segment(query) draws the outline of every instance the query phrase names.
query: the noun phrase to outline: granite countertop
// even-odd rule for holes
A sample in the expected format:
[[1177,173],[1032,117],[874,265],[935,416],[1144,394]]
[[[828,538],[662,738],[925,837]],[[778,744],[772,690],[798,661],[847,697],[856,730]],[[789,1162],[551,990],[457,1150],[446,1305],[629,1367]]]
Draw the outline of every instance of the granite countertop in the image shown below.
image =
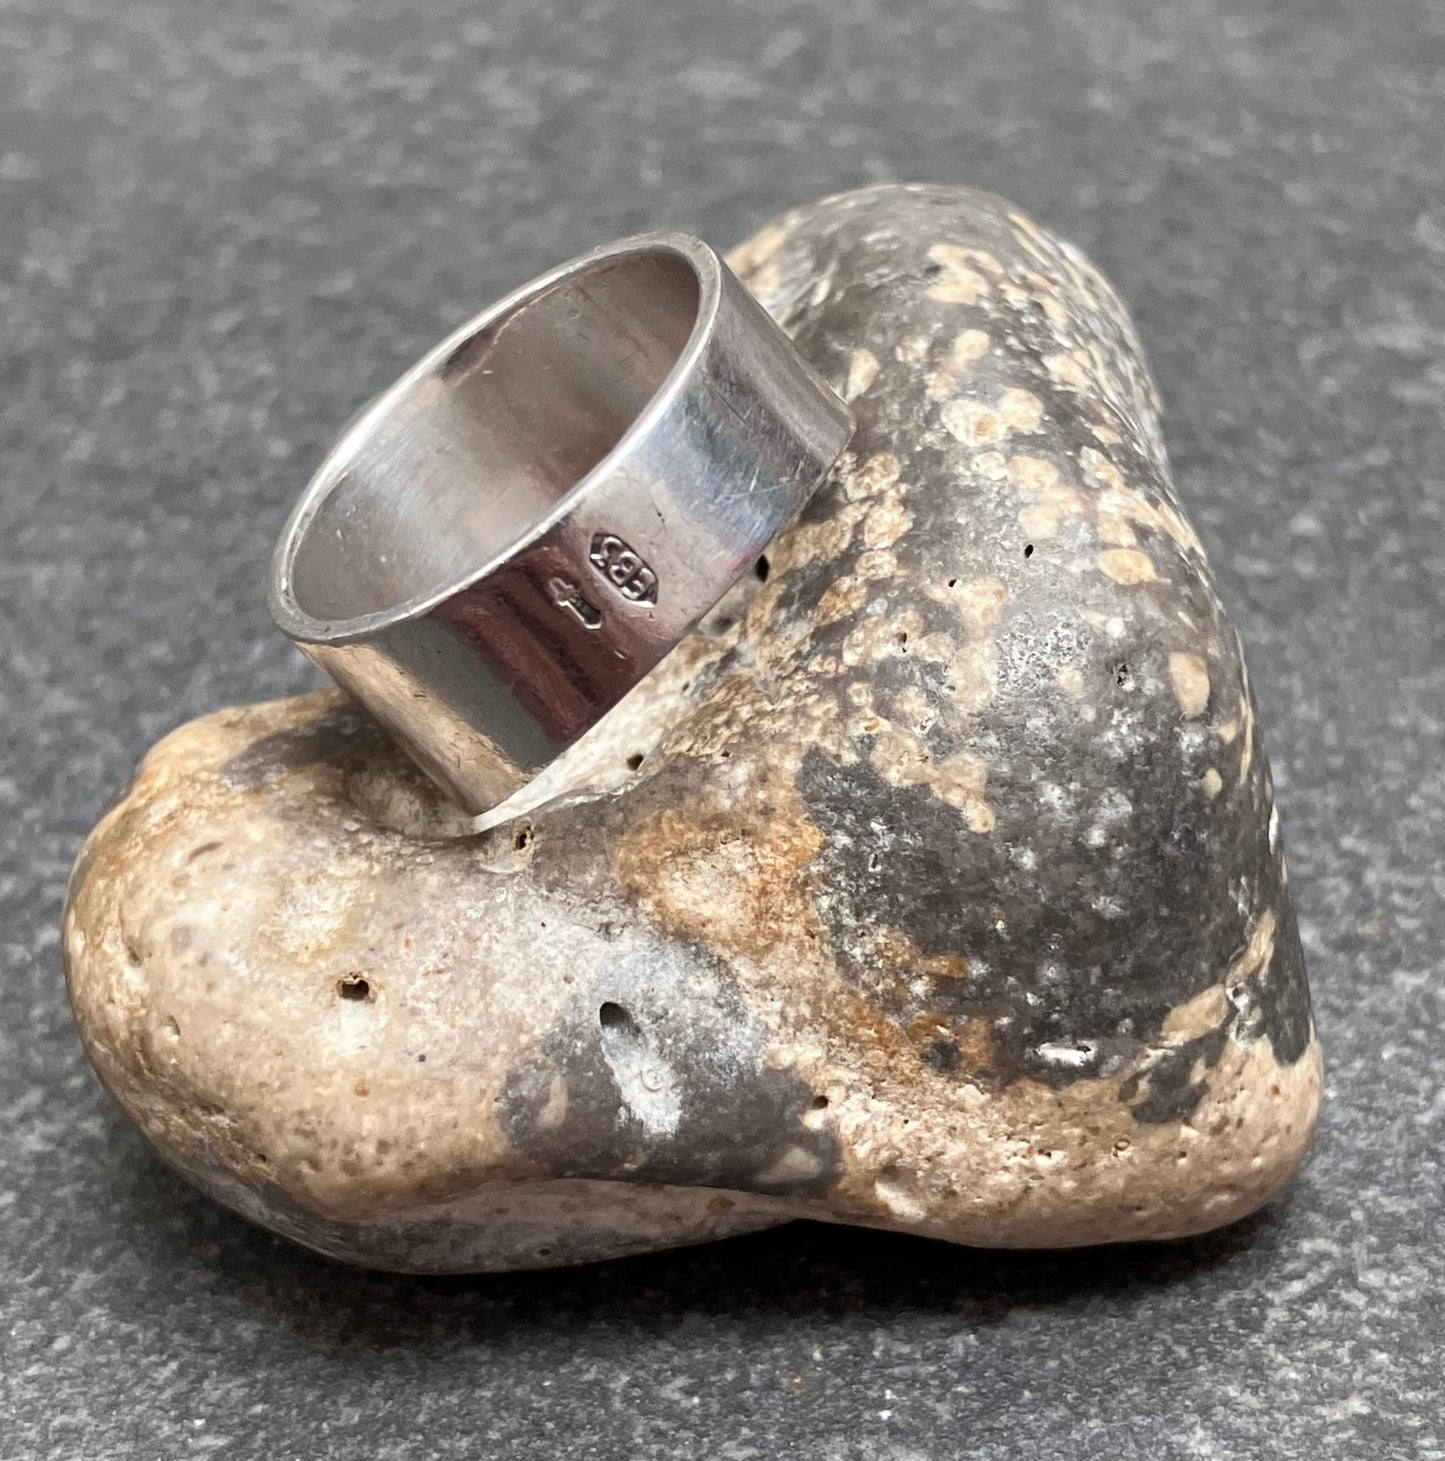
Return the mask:
[[[1445,193],[1445,15],[1428,0],[1027,4],[1024,0],[542,4],[529,0],[222,5],[205,0],[13,0],[0,10],[0,754],[0,1215],[0,1458],[109,1458],[801,1457],[840,1461],[1048,1458],[1445,1458],[1442,1195],[1445,779]],[[1131,302],[1164,395],[1177,477],[1247,647],[1279,793],[1327,1066],[1327,1110],[1315,1152],[1287,1199],[1242,1226],[1182,1245],[1046,1255],[973,1253],[885,1235],[798,1226],[697,1250],[549,1274],[428,1282],[353,1272],[305,1255],[213,1206],[163,1169],[95,1085],[71,1029],[58,967],[58,901],[79,842],[155,737],[208,708],[304,688],[312,676],[269,624],[260,587],[274,532],[336,426],[453,322],[550,262],[627,231],[676,224],[728,243],[789,203],[885,177],[968,183],[1006,194],[1092,252]]]

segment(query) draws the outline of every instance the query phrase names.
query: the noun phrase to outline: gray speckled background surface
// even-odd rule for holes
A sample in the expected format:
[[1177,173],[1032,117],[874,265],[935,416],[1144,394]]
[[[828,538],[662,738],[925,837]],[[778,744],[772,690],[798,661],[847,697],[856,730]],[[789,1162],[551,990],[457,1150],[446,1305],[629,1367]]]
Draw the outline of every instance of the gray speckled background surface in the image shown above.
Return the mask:
[[[537,4],[9,0],[0,11],[0,926],[0,1458],[802,1457],[841,1461],[983,1458],[1445,1457],[1442,1203],[1445,773],[1445,13],[1430,0],[1182,0],[980,0]],[[1092,251],[1132,303],[1163,391],[1178,478],[1247,644],[1272,756],[1328,1065],[1329,1104],[1316,1153],[1288,1201],[1241,1228],[1184,1246],[1063,1256],[990,1256],[878,1235],[798,1227],[711,1248],[551,1275],[427,1283],[352,1273],[305,1256],[213,1207],[159,1167],[92,1082],[63,1007],[56,925],[62,882],[81,838],[156,735],[206,709],[311,683],[267,619],[259,584],[273,535],[308,469],[349,412],[454,321],[545,264],[624,232],[670,222],[730,243],[785,204],[890,176],[974,184],[1005,193]]]

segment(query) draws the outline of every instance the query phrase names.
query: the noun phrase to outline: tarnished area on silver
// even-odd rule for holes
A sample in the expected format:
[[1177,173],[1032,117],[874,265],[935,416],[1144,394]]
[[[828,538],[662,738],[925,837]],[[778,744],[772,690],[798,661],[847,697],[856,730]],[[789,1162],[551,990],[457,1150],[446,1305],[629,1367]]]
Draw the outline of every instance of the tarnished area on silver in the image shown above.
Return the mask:
[[686,234],[656,234],[609,245],[540,277],[459,329],[361,414],[323,462],[283,532],[273,562],[269,603],[278,624],[316,664],[366,707],[431,776],[473,814],[496,808],[587,731],[672,649],[797,514],[840,456],[853,427],[848,409],[708,246]]

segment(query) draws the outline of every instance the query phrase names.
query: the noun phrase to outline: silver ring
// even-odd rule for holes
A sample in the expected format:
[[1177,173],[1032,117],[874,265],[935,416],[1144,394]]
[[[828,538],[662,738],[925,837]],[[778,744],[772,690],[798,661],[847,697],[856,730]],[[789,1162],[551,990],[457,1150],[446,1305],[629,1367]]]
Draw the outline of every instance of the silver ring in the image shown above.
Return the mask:
[[326,457],[284,529],[273,560],[269,604],[278,625],[309,657],[366,708],[432,778],[475,815],[496,808],[586,732],[679,642],[797,514],[836,462],[853,430],[850,412],[707,244],[684,234],[656,234],[614,243],[543,275],[457,330],[364,411]]

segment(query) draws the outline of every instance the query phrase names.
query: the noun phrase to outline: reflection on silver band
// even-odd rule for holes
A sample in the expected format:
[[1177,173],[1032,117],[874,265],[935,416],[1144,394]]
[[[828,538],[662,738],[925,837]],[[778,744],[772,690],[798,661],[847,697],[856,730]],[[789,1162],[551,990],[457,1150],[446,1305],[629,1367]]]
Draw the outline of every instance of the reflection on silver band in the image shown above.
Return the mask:
[[687,633],[798,512],[841,454],[852,429],[849,412],[708,246],[687,235],[661,233],[613,244],[540,277],[454,333],[362,413],[324,461],[282,534],[273,563],[269,602],[277,622],[311,659],[363,704],[430,775],[475,814],[491,809],[530,780],[595,723]]

